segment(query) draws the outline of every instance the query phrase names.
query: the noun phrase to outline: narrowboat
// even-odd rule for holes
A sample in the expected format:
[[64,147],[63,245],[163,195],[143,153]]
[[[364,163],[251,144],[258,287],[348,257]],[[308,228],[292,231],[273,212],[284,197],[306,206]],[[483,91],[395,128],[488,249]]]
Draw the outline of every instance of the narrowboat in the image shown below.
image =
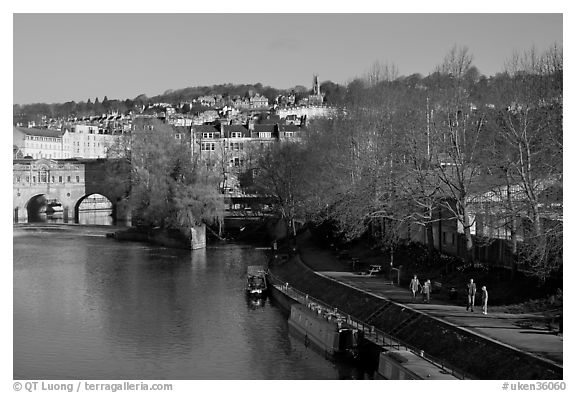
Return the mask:
[[379,361],[376,378],[378,379],[397,380],[458,380],[459,378],[423,357],[409,350],[392,350],[390,351],[384,351],[380,353]]
[[247,267],[246,288],[246,293],[250,296],[265,296],[267,291],[266,275],[265,273],[264,266],[257,265],[253,265]]
[[330,310],[313,303],[306,305],[297,303],[291,305],[290,317],[288,321],[289,329],[294,335],[303,339],[306,346],[310,346],[322,353],[327,357],[332,359],[341,358],[356,359],[359,354],[359,343],[361,339],[361,333],[358,329],[354,329],[346,323],[346,319],[335,311]]

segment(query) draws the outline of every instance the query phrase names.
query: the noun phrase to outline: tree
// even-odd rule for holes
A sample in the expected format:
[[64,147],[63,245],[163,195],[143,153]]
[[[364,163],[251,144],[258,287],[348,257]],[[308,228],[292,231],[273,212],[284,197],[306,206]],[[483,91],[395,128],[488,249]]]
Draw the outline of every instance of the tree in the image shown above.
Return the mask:
[[255,186],[263,196],[271,197],[276,201],[275,206],[277,212],[284,222],[289,237],[294,237],[296,233],[295,220],[299,217],[304,218],[306,201],[313,189],[313,183],[308,175],[307,153],[304,146],[296,143],[279,143],[272,146],[264,151],[257,164],[254,182]]
[[366,73],[364,78],[369,86],[375,86],[382,82],[390,82],[398,78],[398,71],[397,67],[393,64],[384,63],[383,65],[380,61],[375,61]]
[[561,243],[562,225],[556,214],[543,199],[544,192],[552,186],[562,182],[562,159],[563,155],[562,128],[563,93],[562,88],[562,51],[555,45],[543,54],[539,54],[533,49],[522,54],[514,54],[507,65],[507,75],[500,78],[504,82],[497,85],[494,93],[497,104],[490,123],[497,135],[498,147],[495,151],[496,160],[505,173],[507,189],[503,196],[504,206],[501,210],[504,217],[508,221],[512,237],[513,251],[516,251],[518,223],[523,221],[524,235],[521,253],[533,273],[544,280],[552,271],[558,270],[562,262],[562,248],[556,246]]
[[466,47],[459,48],[454,46],[445,57],[443,62],[438,68],[439,76],[445,76],[448,81],[444,88],[435,90],[433,100],[438,107],[434,124],[436,129],[435,152],[436,172],[443,185],[443,192],[447,198],[443,198],[442,206],[451,213],[463,230],[466,241],[466,260],[469,264],[473,264],[473,241],[471,228],[475,223],[471,218],[470,199],[473,195],[481,172],[484,151],[481,144],[489,140],[487,133],[485,115],[482,110],[477,108],[469,99],[470,83],[465,77],[469,74],[472,62],[472,58]]
[[222,218],[224,207],[223,200],[217,191],[217,180],[196,162],[192,162],[189,145],[176,141],[171,127],[154,118],[136,118],[133,129],[127,140],[113,151],[123,151],[131,166],[129,202],[134,220],[140,224],[165,228],[179,229],[187,234],[190,226],[205,223],[213,223]]

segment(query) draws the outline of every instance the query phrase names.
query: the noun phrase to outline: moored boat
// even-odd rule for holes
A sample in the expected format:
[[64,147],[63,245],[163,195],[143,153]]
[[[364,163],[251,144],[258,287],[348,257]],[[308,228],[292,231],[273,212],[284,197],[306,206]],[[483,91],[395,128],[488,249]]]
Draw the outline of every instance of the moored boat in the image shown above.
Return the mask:
[[247,267],[246,288],[246,293],[250,296],[265,296],[267,291],[266,275],[265,273],[264,266],[258,265],[252,265]]
[[293,304],[288,322],[289,327],[294,335],[303,338],[305,345],[309,345],[322,353],[327,357],[332,358],[342,357],[347,358],[356,358],[359,353],[359,344],[362,334],[358,329],[354,329],[346,323],[346,319],[335,311],[327,309],[319,305],[310,302],[307,306],[300,304]]
[[404,349],[400,350],[384,351],[380,353],[377,375],[377,379],[400,380],[458,380],[458,378],[450,372],[435,364],[423,357],[409,350]]

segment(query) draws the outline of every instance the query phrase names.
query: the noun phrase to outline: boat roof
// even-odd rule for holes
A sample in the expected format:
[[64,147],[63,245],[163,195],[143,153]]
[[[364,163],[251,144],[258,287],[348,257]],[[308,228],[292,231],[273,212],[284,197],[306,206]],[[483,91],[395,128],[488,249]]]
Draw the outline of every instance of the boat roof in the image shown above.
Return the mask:
[[396,363],[419,379],[432,380],[458,380],[455,376],[439,367],[435,364],[424,358],[408,350],[394,350],[380,353],[380,357],[386,357]]
[[265,274],[265,269],[263,265],[251,265],[247,267],[247,274],[250,275],[261,275]]

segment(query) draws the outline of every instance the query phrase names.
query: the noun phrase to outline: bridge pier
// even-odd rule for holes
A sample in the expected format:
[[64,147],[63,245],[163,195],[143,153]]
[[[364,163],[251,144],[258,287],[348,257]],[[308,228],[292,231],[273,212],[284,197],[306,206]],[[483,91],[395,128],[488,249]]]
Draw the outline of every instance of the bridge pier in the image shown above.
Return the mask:
[[191,237],[190,246],[192,250],[201,249],[206,248],[206,228],[205,224],[203,224],[198,226],[194,226],[190,228],[191,232]]
[[19,206],[15,206],[13,212],[14,223],[20,223],[27,222],[28,218],[27,209]]
[[114,209],[114,218],[115,222],[119,222],[124,224],[131,227],[131,221],[132,219],[131,214],[131,210],[127,201],[125,200],[121,200],[116,203]]

